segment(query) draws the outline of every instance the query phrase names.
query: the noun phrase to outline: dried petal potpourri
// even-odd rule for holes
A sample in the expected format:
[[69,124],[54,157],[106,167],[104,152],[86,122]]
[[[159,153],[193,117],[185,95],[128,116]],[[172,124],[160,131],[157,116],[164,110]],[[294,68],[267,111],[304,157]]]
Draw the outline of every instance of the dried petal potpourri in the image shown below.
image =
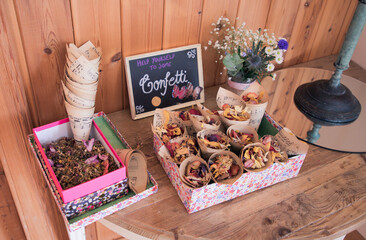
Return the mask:
[[199,154],[198,153],[198,148],[196,140],[191,138],[189,139],[185,139],[181,142],[180,143],[176,142],[167,142],[165,145],[168,149],[171,156],[177,164],[181,164],[184,160],[190,156]]
[[204,138],[200,137],[200,139],[207,147],[215,149],[226,149],[229,145],[229,143],[226,138],[223,137],[218,134],[206,134],[208,135],[204,135]]
[[202,120],[199,121],[203,124],[207,124],[215,126],[219,126],[220,124],[220,122],[209,116],[205,116]]
[[268,161],[267,155],[266,151],[262,148],[258,146],[249,146],[248,148],[244,148],[243,150],[242,159],[244,166],[244,168],[251,169],[259,169],[265,167],[265,166]]
[[267,149],[267,150],[271,152],[271,160],[275,162],[284,162],[288,161],[288,157],[286,152],[285,151],[281,151],[280,147],[275,139],[270,135],[266,135],[262,137],[260,141],[264,144]]
[[240,170],[240,168],[236,163],[231,156],[227,155],[218,155],[214,160],[210,160],[209,163],[209,169],[212,174],[213,178],[218,181],[236,177]]
[[192,109],[188,110],[189,114],[194,115],[202,116],[202,113],[198,110],[194,108],[190,108]]
[[170,123],[172,124],[167,124],[161,127],[157,127],[156,130],[156,131],[160,136],[162,140],[164,143],[168,142],[173,138],[183,135],[184,131],[185,130],[176,123]]
[[194,160],[189,162],[186,167],[184,176],[183,177],[186,183],[190,186],[194,188],[199,188],[207,184],[210,180],[211,176],[206,165],[198,160]]
[[181,120],[186,121],[190,120],[189,114],[188,113],[190,112],[186,111],[182,111],[178,113],[180,114],[178,115]]
[[258,104],[262,103],[262,102],[264,95],[264,91],[261,91],[258,96],[256,93],[252,92],[245,94],[247,95],[242,96],[242,99],[246,102],[244,103],[251,104]]
[[238,130],[231,129],[230,134],[229,132],[229,137],[235,142],[240,144],[245,145],[253,143],[253,139],[254,135],[250,133],[243,133]]
[[250,118],[250,114],[246,111],[245,110],[243,106],[238,106],[230,107],[230,106],[225,104],[223,107],[224,110],[223,115],[226,118],[230,120],[239,121],[245,121],[249,119]]
[[115,162],[113,158],[106,150],[100,141],[96,140],[93,138],[88,141],[79,142],[74,140],[73,138],[66,138],[66,137],[54,142],[52,142],[45,147],[46,156],[62,188],[65,190],[113,171],[120,167]]

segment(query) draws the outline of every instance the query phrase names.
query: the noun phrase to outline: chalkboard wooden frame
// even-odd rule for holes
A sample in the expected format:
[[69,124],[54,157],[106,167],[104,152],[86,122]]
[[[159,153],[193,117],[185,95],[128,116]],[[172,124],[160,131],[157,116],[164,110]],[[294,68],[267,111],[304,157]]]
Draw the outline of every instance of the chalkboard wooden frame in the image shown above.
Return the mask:
[[[141,82],[142,79],[139,79],[131,75],[135,74],[134,69],[131,70],[131,63],[136,63],[135,66],[140,64],[133,61],[143,60],[152,57],[159,56],[167,54],[172,54],[169,56],[174,56],[187,50],[191,50],[195,49],[196,60],[197,64],[195,64],[197,68],[192,70],[198,78],[198,84],[195,89],[199,86],[202,90],[199,94],[197,100],[194,100],[193,97],[188,97],[186,102],[179,103],[175,103],[172,100],[172,105],[163,108],[168,110],[173,110],[190,106],[195,104],[204,102],[204,86],[202,64],[201,44],[195,44],[187,46],[170,49],[159,51],[131,56],[125,58],[125,63],[127,82],[131,114],[133,120],[134,120],[150,116],[154,114],[155,109],[149,111],[143,112],[136,112],[136,96],[134,96],[134,87],[137,88],[133,83]],[[161,76],[163,76],[158,80],[163,80],[164,76],[163,73],[169,69],[169,66],[161,71],[162,72]],[[171,98],[169,95],[161,97],[159,94],[158,101],[161,101],[161,99],[166,97]],[[180,62],[174,62],[174,59],[170,61],[172,65],[179,63]],[[153,105],[153,97],[147,101],[150,101]],[[194,79],[195,83],[197,85],[197,79]],[[162,108],[162,107],[157,106],[154,108]],[[139,101],[141,101],[141,96],[139,96]],[[165,75],[165,79],[169,78]],[[163,103],[167,105],[166,101]],[[143,74],[141,71],[139,74]],[[166,87],[168,84],[166,81]],[[187,51],[187,56],[189,55]],[[176,74],[176,78],[178,78]],[[178,69],[177,72],[178,75]],[[173,89],[172,92],[173,95]]]

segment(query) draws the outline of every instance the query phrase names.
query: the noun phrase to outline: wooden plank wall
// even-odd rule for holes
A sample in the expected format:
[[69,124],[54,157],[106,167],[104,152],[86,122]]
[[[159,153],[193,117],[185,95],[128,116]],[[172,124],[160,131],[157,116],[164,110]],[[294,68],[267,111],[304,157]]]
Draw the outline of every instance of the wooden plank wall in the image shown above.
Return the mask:
[[[51,122],[66,116],[63,104],[60,84],[65,58],[65,43],[74,42],[79,45],[90,39],[95,45],[101,46],[103,51],[102,68],[95,111],[113,112],[128,107],[128,98],[124,70],[123,57],[141,53],[198,43],[205,45],[210,38],[211,24],[221,16],[227,16],[233,23],[238,16],[237,25],[244,20],[249,28],[268,28],[279,36],[287,37],[290,44],[283,66],[288,66],[337,53],[340,48],[343,38],[358,1],[354,0],[260,0],[256,1],[246,0],[113,0],[109,1],[93,0],[55,0],[51,1],[37,0],[14,0],[24,52],[28,78],[26,91],[33,122],[35,126]],[[222,65],[214,62],[219,58],[214,50],[203,51],[205,86],[211,86],[226,81],[220,75]]]
[[[65,44],[71,42],[79,45],[90,39],[96,46],[101,46],[103,51],[102,66],[96,104],[96,111],[113,112],[129,107],[123,58],[127,56],[191,44],[200,43],[205,46],[210,38],[211,24],[221,16],[227,17],[238,25],[244,20],[250,28],[268,28],[278,36],[286,37],[289,41],[289,49],[285,56],[284,67],[338,53],[358,2],[358,0],[171,0],[5,0],[0,3],[1,17],[1,46],[3,67],[0,72],[2,84],[0,100],[2,113],[1,126],[8,126],[0,133],[0,169],[4,168],[24,230],[25,235],[31,239],[37,236],[52,236],[63,239],[66,234],[49,193],[45,192],[40,173],[35,170],[34,161],[25,161],[18,166],[13,162],[22,158],[31,159],[24,137],[35,127],[66,117],[62,96],[60,81],[65,63]],[[203,51],[204,76],[205,86],[209,87],[226,81],[222,73],[222,64],[216,62],[219,56],[213,49]],[[33,207],[24,203],[26,193],[37,202],[41,195],[42,200]],[[31,209],[42,216],[40,221],[37,217],[29,218],[28,213]],[[37,188],[33,189],[31,184],[21,185],[23,181],[31,183],[42,182]],[[8,138],[4,133],[11,133],[12,138]],[[49,221],[48,225],[43,221]]]
[[[21,72],[25,69],[21,66],[23,55],[21,43],[16,38],[20,36],[17,26],[17,20],[15,13],[15,9],[12,1],[5,0],[0,2],[0,86],[0,110],[1,114],[0,121],[0,158],[3,170],[7,181],[1,181],[0,185],[9,184],[0,188],[1,193],[0,198],[9,203],[8,210],[4,209],[0,211],[2,221],[0,231],[0,239],[51,239],[66,239],[68,235],[64,224],[51,194],[39,168],[27,143],[27,134],[30,133],[32,126],[25,89],[26,76]],[[10,189],[13,198],[12,202],[8,189]],[[16,212],[10,203],[16,206]],[[17,212],[18,218],[12,216]],[[5,203],[1,201],[0,208]],[[23,227],[24,232],[20,231]],[[19,219],[22,224],[19,224]]]

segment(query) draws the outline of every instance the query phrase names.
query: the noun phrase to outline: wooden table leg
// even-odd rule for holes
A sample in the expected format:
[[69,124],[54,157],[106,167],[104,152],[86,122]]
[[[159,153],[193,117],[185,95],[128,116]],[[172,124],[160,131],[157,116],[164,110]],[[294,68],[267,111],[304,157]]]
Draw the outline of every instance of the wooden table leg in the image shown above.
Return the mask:
[[134,232],[130,231],[109,221],[104,219],[101,219],[97,221],[102,224],[109,229],[114,232],[120,235],[125,238],[130,239],[149,240],[150,238],[145,237]]
[[83,227],[72,232],[68,231],[69,237],[70,240],[85,240],[86,238],[85,231],[85,227]]
[[347,235],[342,235],[344,236],[341,236],[333,240],[343,240],[346,236]]

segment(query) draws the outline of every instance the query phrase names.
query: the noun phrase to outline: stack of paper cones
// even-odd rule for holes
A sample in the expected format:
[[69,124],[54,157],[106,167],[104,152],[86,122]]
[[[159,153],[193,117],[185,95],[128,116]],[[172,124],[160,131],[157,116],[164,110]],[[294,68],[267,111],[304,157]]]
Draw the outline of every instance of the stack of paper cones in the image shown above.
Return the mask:
[[63,87],[65,104],[74,138],[79,141],[84,140],[88,140],[92,124],[98,83],[99,71],[99,65],[101,57],[101,51],[96,48],[89,40],[85,44],[78,48],[72,43],[66,45],[67,52],[66,57],[66,62],[64,72],[64,78],[61,82]]

